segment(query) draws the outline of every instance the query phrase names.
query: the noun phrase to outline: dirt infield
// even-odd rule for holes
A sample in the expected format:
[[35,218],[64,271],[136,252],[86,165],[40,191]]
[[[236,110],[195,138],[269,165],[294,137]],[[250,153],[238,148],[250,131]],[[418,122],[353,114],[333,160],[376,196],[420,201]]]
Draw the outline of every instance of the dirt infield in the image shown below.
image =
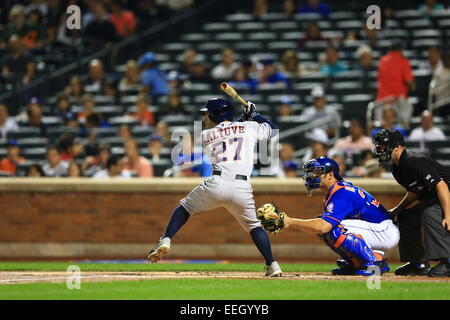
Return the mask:
[[[366,281],[367,277],[357,276],[334,276],[328,273],[318,273],[306,272],[304,273],[290,272],[283,273],[283,277],[279,278],[268,278],[264,277],[262,272],[176,272],[159,271],[153,272],[99,272],[89,271],[76,275],[65,272],[47,271],[48,272],[38,271],[4,271],[0,273],[0,285],[8,284],[31,283],[45,282],[50,283],[57,283],[66,282],[69,278],[73,280],[78,278],[84,282],[132,281],[141,280],[174,279],[188,278],[189,279],[265,279],[270,281],[275,280],[290,280],[294,281],[305,280],[322,280],[345,281],[351,280]],[[450,277],[441,278],[419,277],[399,277],[392,274],[387,274],[383,276],[382,280],[396,282],[426,282],[430,283],[439,282],[450,282]]]

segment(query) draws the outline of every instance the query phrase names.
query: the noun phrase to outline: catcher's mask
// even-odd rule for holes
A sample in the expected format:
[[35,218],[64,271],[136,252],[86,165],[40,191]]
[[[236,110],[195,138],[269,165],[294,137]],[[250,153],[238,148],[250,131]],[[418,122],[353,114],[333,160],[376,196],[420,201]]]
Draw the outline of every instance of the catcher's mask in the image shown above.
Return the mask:
[[337,180],[342,181],[343,179],[339,173],[339,167],[336,161],[326,157],[321,157],[309,160],[303,167],[304,173],[303,177],[305,185],[307,189],[307,194],[309,197],[312,193],[312,190],[315,189],[320,188],[321,176],[330,172],[334,172],[334,176]]
[[400,146],[404,146],[404,140],[403,136],[399,131],[395,130],[389,130],[383,129],[377,133],[373,139],[373,142],[375,146],[375,156],[378,160],[381,166],[387,165],[391,164],[392,158],[392,152],[396,147]]

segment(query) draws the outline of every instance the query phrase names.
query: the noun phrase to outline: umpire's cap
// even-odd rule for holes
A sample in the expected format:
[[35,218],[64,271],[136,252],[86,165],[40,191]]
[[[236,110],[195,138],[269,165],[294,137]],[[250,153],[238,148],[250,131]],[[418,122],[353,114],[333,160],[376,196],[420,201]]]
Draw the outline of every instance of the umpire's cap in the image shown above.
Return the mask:
[[218,98],[214,98],[207,101],[203,108],[198,111],[203,112],[201,113],[209,112],[209,119],[215,123],[219,123],[223,121],[233,121],[233,107],[231,103],[224,99]]

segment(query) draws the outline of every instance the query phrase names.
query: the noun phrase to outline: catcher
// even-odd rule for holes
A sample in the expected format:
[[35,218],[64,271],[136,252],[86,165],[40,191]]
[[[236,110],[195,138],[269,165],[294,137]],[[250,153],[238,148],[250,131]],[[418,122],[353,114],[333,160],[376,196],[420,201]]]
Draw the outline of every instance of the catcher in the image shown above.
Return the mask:
[[296,230],[319,235],[323,242],[341,257],[337,262],[338,267],[332,270],[333,275],[358,275],[369,276],[373,274],[372,267],[377,266],[382,274],[390,270],[387,262],[383,259],[384,251],[395,247],[399,241],[399,231],[392,221],[387,210],[366,191],[353,185],[349,182],[344,181],[340,175],[338,165],[334,160],[324,157],[309,160],[304,166],[304,181],[309,194],[314,189],[320,188],[325,196],[323,214],[315,219],[298,219],[288,217],[284,212],[280,212],[271,204],[266,204],[257,210],[257,215],[265,229],[273,234],[280,232],[284,228]]

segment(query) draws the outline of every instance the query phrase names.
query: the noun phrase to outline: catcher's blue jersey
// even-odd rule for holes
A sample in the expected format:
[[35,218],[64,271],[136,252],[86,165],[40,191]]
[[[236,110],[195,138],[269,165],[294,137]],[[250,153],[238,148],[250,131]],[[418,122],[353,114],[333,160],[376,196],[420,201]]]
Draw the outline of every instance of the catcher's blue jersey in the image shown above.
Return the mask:
[[386,209],[370,194],[364,190],[353,185],[352,183],[344,181],[337,181],[330,189],[328,194],[325,199],[324,206],[324,212],[321,217],[321,218],[330,223],[333,227],[339,224],[342,220],[351,219],[358,219],[373,223],[379,223],[390,218],[390,217]]

